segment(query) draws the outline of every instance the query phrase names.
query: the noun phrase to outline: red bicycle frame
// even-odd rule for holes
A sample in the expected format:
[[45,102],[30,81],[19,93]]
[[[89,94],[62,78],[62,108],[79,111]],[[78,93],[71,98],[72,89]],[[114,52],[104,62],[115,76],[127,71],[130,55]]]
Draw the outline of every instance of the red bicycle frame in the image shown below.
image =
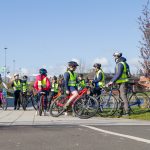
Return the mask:
[[[89,89],[86,88],[82,89],[82,90],[78,92],[78,96],[74,99],[72,101],[69,105],[73,105],[76,101],[77,100],[83,96],[85,93],[86,95],[88,90]],[[62,99],[57,102],[57,105],[61,107],[62,107],[67,103],[62,103],[65,102],[73,95],[71,94],[69,95],[68,95]]]

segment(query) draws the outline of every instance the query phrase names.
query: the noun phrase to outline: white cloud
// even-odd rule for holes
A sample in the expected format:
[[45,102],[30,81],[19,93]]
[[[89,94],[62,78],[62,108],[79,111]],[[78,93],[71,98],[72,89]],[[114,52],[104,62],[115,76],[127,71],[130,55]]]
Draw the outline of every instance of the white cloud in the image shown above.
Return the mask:
[[107,73],[112,72],[113,72],[114,68],[111,64],[107,58],[104,57],[100,58],[95,58],[92,62],[92,67],[94,63],[100,63],[102,66],[103,71]]
[[99,63],[103,65],[104,66],[108,66],[109,64],[109,62],[107,58],[103,57],[102,58],[98,58],[94,59],[93,64],[95,63]]

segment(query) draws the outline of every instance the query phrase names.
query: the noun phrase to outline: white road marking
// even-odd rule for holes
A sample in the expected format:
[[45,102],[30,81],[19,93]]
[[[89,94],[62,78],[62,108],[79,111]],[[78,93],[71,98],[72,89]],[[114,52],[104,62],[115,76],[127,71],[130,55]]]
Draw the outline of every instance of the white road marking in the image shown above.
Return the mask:
[[123,134],[118,133],[105,130],[90,126],[82,125],[80,126],[84,127],[94,130],[105,133],[113,135],[122,137],[130,139],[137,141],[138,141],[150,144],[150,140],[146,139],[133,136],[129,135]]

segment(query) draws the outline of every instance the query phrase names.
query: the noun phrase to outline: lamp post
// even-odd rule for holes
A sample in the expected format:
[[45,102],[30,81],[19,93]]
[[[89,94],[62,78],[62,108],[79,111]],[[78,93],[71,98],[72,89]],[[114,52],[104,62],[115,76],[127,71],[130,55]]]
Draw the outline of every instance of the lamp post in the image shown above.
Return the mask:
[[13,75],[15,72],[15,62],[16,62],[14,58],[13,63]]
[[6,81],[6,50],[9,48],[4,48],[5,52],[5,66],[4,64],[5,70],[5,83]]

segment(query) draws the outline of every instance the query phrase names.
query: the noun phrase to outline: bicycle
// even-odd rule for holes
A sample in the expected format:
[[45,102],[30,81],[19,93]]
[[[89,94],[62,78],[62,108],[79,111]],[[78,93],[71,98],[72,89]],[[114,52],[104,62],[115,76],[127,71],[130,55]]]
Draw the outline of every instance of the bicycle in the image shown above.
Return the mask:
[[47,108],[48,113],[50,110],[50,106],[53,101],[60,96],[61,96],[61,92],[59,90],[58,93],[54,96],[53,96],[51,101],[49,100],[48,99]]
[[114,92],[116,92],[116,89],[112,87],[108,88],[109,87],[105,87],[101,89],[100,88],[101,94],[99,95],[95,94],[95,95],[92,94],[92,90],[91,89],[93,88],[91,85],[90,90],[90,94],[94,96],[93,97],[97,100],[99,105],[98,108],[98,114],[102,117],[106,117],[114,115],[117,110],[118,106],[118,103],[116,97],[114,96]]
[[[133,86],[131,89],[131,87],[129,88],[128,86],[127,92],[128,106],[129,110],[129,114],[133,113],[134,114],[138,113],[142,113],[146,111],[149,111],[150,105],[150,99],[146,93],[139,91],[134,91]],[[117,111],[121,111],[120,112],[119,116],[123,114],[124,112],[124,103],[121,97],[120,96],[120,92],[118,88],[113,88],[118,92],[114,92],[113,95],[113,96],[117,101],[117,109],[114,113],[114,115]],[[146,103],[147,105],[147,109],[146,109],[142,106]],[[130,83],[127,85],[132,85],[132,86],[136,84],[134,83]]]
[[150,99],[148,95],[144,92],[140,91],[136,91],[135,88],[135,86],[139,86],[137,85],[139,84],[134,83],[130,84],[131,86],[128,90],[129,107],[130,111],[134,114],[144,113],[145,112],[150,111]]
[[[46,94],[46,93],[42,91],[43,92],[38,93],[40,94],[38,103],[37,108],[38,113],[41,117],[43,111],[44,111],[44,101]],[[44,113],[45,113],[46,112],[44,112]]]
[[0,108],[1,106],[3,110],[7,110],[8,102],[6,98],[2,95],[2,97],[0,99]]
[[21,90],[20,95],[20,100],[23,110],[26,110],[28,98],[27,96],[27,92],[22,92]]
[[[87,95],[87,93],[88,89],[86,88],[85,88],[80,91],[79,90],[78,96],[68,105],[72,107],[72,110],[75,115],[76,116],[82,119],[86,119],[94,116],[97,112],[98,108],[98,104],[97,100],[93,97],[89,95]],[[68,99],[72,96],[70,95],[62,95],[60,96],[54,100],[52,104],[51,103],[50,112],[51,116],[56,117],[57,117],[63,114],[63,113],[66,109],[65,110],[64,105],[67,103]]]
[[21,104],[23,108],[23,110],[27,110],[26,109],[29,104],[33,104],[32,105],[35,110],[37,110],[38,96],[37,95],[33,95],[35,94],[31,91],[32,92],[27,93],[29,92],[22,92],[21,95]]

